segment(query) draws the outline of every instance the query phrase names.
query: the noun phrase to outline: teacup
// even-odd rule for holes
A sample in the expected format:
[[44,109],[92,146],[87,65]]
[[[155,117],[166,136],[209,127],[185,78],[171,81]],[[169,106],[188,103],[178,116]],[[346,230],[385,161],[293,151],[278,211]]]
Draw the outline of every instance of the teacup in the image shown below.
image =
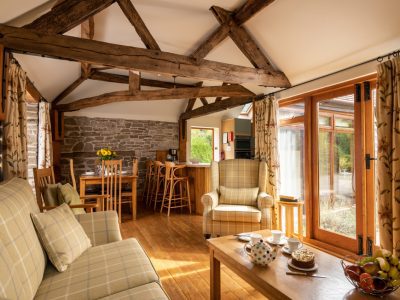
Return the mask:
[[272,241],[275,243],[279,243],[283,235],[283,232],[279,230],[273,230],[271,231],[272,235]]
[[291,252],[295,251],[303,246],[303,244],[296,238],[292,237],[287,240],[287,242],[289,251]]
[[262,238],[262,235],[257,233],[252,233],[251,235],[250,233],[251,244],[254,245],[259,242]]

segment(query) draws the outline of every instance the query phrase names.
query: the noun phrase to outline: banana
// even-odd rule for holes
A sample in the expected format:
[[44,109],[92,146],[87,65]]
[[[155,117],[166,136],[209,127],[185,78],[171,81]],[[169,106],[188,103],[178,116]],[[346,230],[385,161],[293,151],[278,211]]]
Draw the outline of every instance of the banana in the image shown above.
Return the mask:
[[375,259],[379,257],[383,257],[382,250],[383,249],[378,249],[374,254],[373,256]]
[[390,278],[390,279],[395,280],[399,279],[400,277],[400,273],[398,269],[397,270],[396,266],[392,266],[389,271],[388,274]]
[[398,280],[392,280],[389,284],[390,286],[395,287],[400,286],[400,279],[396,279]]
[[382,249],[382,256],[385,258],[390,258],[392,256],[392,252],[388,250],[384,249]]
[[382,257],[377,257],[376,260],[379,264],[381,270],[385,272],[389,272],[390,268],[390,264]]

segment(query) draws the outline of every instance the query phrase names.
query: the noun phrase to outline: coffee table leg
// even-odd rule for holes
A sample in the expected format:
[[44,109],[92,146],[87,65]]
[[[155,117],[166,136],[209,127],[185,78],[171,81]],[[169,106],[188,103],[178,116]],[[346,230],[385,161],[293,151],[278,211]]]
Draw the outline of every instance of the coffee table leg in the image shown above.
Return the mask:
[[221,299],[221,293],[220,282],[221,278],[220,273],[220,261],[215,258],[214,255],[214,250],[211,249],[210,252],[210,299],[213,300],[217,300]]

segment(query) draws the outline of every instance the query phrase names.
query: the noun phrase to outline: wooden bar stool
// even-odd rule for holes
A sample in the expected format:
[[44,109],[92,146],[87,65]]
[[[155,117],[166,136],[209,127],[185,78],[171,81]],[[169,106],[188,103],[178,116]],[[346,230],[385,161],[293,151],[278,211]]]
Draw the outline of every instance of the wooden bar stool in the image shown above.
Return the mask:
[[[296,202],[277,201],[278,206],[279,220],[279,229],[282,230],[282,207],[285,207],[285,220],[286,234],[288,237],[297,236],[299,240],[303,240],[303,224],[302,220],[303,212],[303,208],[304,202],[300,201]],[[297,207],[298,211],[298,234],[294,234],[294,208]]]
[[161,203],[163,199],[164,190],[165,176],[165,166],[162,162],[158,161],[154,161],[152,184],[150,202],[151,200],[150,206],[154,201],[154,210],[156,210],[157,204],[157,203]]
[[189,211],[191,214],[191,207],[189,185],[189,177],[184,177],[178,174],[186,166],[182,165],[178,165],[178,166],[171,162],[165,162],[165,182],[164,193],[160,212],[162,213],[164,207],[168,209],[168,217],[170,214],[170,208],[180,208],[188,206],[189,207]]
[[142,197],[142,201],[145,201],[147,208],[150,204],[151,186],[152,182],[153,172],[153,165],[154,165],[152,160],[147,160],[146,163],[146,171],[144,187]]

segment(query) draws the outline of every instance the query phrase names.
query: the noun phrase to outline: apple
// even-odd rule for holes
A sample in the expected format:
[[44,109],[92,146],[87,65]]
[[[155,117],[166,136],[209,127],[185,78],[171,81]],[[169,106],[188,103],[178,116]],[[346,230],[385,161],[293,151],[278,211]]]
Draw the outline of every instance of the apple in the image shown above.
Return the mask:
[[362,273],[360,276],[360,279],[359,284],[362,289],[366,292],[372,292],[374,288],[373,278],[370,274],[366,273]]
[[376,275],[380,269],[377,263],[372,262],[368,262],[363,265],[363,269],[365,273],[368,273],[372,275]]
[[382,279],[377,277],[374,277],[373,280],[373,285],[374,289],[380,291],[385,289],[387,285],[385,280]]
[[346,266],[345,271],[348,276],[353,280],[357,282],[361,281],[360,280],[360,274],[364,272],[363,271],[360,266],[354,265],[348,265],[350,266]]

